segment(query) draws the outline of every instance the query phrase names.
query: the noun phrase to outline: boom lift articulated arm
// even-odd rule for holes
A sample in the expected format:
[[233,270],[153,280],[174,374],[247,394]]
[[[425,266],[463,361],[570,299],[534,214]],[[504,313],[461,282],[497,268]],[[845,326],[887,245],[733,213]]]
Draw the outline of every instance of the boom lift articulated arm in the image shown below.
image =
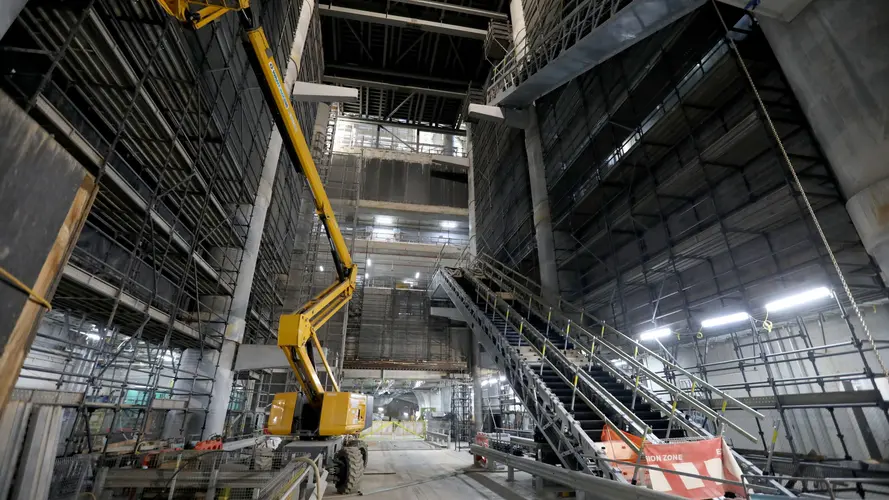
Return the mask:
[[[283,144],[294,166],[299,168],[306,179],[314,200],[316,213],[327,234],[338,280],[294,313],[282,315],[279,322],[278,345],[284,352],[306,398],[309,409],[304,411],[301,418],[295,419],[297,393],[276,394],[269,422],[270,431],[277,434],[289,434],[297,429],[302,434],[331,435],[360,431],[366,415],[366,400],[364,396],[341,392],[323,352],[316,331],[351,299],[357,278],[357,267],[353,262],[328,198],[303,133],[297,121],[283,78],[274,59],[263,29],[255,22],[249,6],[249,0],[214,0],[198,1],[176,0],[157,0],[167,13],[195,29],[202,27],[228,12],[237,11],[245,32],[244,43],[248,57],[283,140]],[[315,369],[310,349],[310,342],[325,367],[334,392],[326,394]],[[300,421],[300,428],[295,429],[294,420]]]

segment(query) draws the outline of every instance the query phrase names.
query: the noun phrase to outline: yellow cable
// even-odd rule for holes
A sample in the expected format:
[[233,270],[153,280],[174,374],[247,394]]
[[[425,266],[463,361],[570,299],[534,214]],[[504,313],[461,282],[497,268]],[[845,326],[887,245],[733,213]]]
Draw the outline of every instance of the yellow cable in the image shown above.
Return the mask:
[[5,279],[28,295],[29,299],[43,306],[48,310],[52,309],[51,304],[46,299],[39,295],[0,265],[0,273]]

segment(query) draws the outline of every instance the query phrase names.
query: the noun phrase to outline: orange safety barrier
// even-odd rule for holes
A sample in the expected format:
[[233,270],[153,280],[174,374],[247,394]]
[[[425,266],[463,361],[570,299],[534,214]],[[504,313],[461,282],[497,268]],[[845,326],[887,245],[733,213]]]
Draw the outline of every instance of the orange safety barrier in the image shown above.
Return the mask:
[[[637,453],[621,439],[617,432],[622,433],[632,443],[638,448],[642,447],[643,437],[633,435],[623,431],[614,431],[607,425],[602,432],[599,445],[601,450],[605,455],[609,459],[635,463],[638,459]],[[632,479],[635,467],[627,464],[618,464],[617,467],[628,481]]]
[[224,447],[221,439],[211,439],[209,440],[201,441],[196,444],[194,449],[199,451],[214,450],[220,450]]
[[672,471],[740,482],[741,470],[722,438],[716,438],[690,442],[659,444],[645,443],[644,448],[645,463],[664,470],[647,470],[650,486],[653,490],[668,493],[690,499],[709,499],[723,496],[728,492],[734,493],[739,498],[746,498],[746,494],[741,487],[689,476],[669,473]]

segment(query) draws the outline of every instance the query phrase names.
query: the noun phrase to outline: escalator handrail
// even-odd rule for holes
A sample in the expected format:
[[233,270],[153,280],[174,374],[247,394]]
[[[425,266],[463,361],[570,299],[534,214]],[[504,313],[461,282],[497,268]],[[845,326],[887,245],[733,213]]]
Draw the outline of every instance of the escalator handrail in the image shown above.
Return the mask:
[[[585,448],[589,451],[577,452],[575,447],[569,443],[576,460],[581,463],[590,452],[598,457],[599,453],[594,441],[589,437],[556,396],[546,385],[528,363],[522,359],[518,350],[501,337],[503,354],[507,355],[533,385],[529,388],[534,391],[533,397],[535,405],[539,405],[538,399],[541,393],[548,395],[544,399],[544,403],[548,403],[553,407],[552,416],[560,419],[559,426],[567,426],[574,431],[574,437],[578,440],[581,449]],[[470,306],[476,310],[476,316],[484,317],[492,327],[496,328],[487,316],[481,313],[477,305],[466,296],[466,291],[455,280],[449,271],[441,268],[433,277],[433,281],[441,278],[471,315]],[[624,477],[606,461],[598,460],[599,469],[608,473],[617,481],[627,482]],[[523,382],[510,380],[517,394],[525,394],[524,388],[529,387]],[[508,366],[502,365],[504,373],[511,374]],[[530,409],[527,401],[523,401],[526,407]],[[544,418],[551,418],[545,412]],[[531,416],[537,420],[532,410]],[[553,443],[549,443],[556,449]]]
[[[494,292],[474,278],[471,278],[476,286],[484,289],[486,295],[493,297],[496,302],[492,305],[488,297],[484,297],[485,302],[495,307],[504,306],[504,311],[509,311],[509,320],[500,312],[500,317],[509,323],[518,334],[519,328],[515,323],[513,318],[519,318],[520,324],[524,323],[528,328],[522,327],[522,331],[519,335],[527,340],[528,346],[534,349],[541,358],[541,361],[547,363],[559,376],[569,386],[573,384],[570,378],[565,375],[553,362],[546,358],[547,354],[552,354],[566,366],[575,366],[550,339],[541,333],[514,309]],[[661,441],[655,435],[651,433],[649,427],[608,391],[603,388],[598,382],[579,368],[574,375],[594,392],[609,402],[618,413],[622,417],[632,426],[638,435],[645,436],[647,441],[656,443]],[[607,425],[616,430],[621,430],[604,412],[592,403],[579,389],[577,394]],[[530,332],[547,347],[551,347],[548,353],[543,353],[524,332]],[[638,447],[622,434],[618,433],[619,435],[629,447],[638,453]]]
[[[565,329],[569,330],[568,337],[576,340],[576,345],[589,356],[594,355],[589,348],[585,347],[577,336],[578,329],[593,342],[615,354],[630,366],[643,373],[653,382],[664,388],[677,400],[683,400],[708,417],[716,421],[724,423],[751,441],[758,442],[757,438],[737,424],[726,418],[723,414],[717,413],[692,395],[688,395],[678,387],[658,375],[643,363],[637,360],[635,355],[631,355],[607,341],[603,336],[596,336],[569,318],[565,318],[561,312],[554,309],[545,313],[567,321],[567,327],[562,327],[553,321],[555,329],[565,335]],[[535,299],[542,305],[547,305],[516,282],[516,288],[529,295],[529,307]],[[612,366],[611,362],[601,363],[608,371],[618,377],[622,377],[619,370]],[[645,394],[647,400],[652,403],[656,397],[650,394]],[[496,279],[496,275],[486,274],[489,278]],[[542,317],[546,316],[538,310],[535,313]],[[722,391],[718,391],[724,398],[729,399]],[[671,409],[669,413],[682,413]],[[490,269],[494,269],[488,264],[483,262]],[[731,397],[731,401],[738,401]],[[635,342],[636,346],[642,345]],[[601,362],[601,358],[595,357]]]
[[[765,419],[764,415],[721,390],[717,387],[704,380],[678,365],[662,357],[636,340],[623,333],[596,317],[571,304],[560,299],[559,306],[568,306],[574,309],[581,317],[586,316],[600,326],[632,343],[632,345],[659,361],[664,366],[676,370],[694,381],[701,388],[705,388],[717,394],[734,405],[759,419]],[[552,307],[547,301],[504,273],[485,260],[490,260],[499,264],[513,273],[517,273],[500,262],[485,254],[480,254],[476,260],[511,281],[531,298],[543,307],[550,308],[554,314],[566,321],[571,321],[560,309]],[[596,337],[578,323],[572,323],[590,338]],[[525,277],[526,282],[530,283],[539,288],[538,284]],[[634,360],[634,364],[641,364]],[[659,380],[663,377],[656,376]]]

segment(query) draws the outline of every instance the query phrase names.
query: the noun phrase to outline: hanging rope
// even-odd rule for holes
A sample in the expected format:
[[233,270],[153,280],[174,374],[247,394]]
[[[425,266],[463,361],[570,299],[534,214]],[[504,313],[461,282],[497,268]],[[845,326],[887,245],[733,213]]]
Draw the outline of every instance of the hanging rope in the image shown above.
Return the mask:
[[832,250],[790,158],[778,133],[763,101],[735,42],[729,35],[730,30],[722,14],[719,10],[715,0],[710,0],[718,15],[722,25],[726,32],[726,39],[736,56],[740,67],[747,79],[768,126],[769,131],[774,138],[791,173],[797,188],[839,278],[845,293],[851,305],[861,324],[884,376],[889,378],[889,371],[884,362],[862,313],[853,296],[838,262]]
[[51,305],[48,301],[18,279],[4,268],[0,266],[0,275],[7,281],[16,288],[28,295],[29,300],[41,305],[48,310],[52,309]]

